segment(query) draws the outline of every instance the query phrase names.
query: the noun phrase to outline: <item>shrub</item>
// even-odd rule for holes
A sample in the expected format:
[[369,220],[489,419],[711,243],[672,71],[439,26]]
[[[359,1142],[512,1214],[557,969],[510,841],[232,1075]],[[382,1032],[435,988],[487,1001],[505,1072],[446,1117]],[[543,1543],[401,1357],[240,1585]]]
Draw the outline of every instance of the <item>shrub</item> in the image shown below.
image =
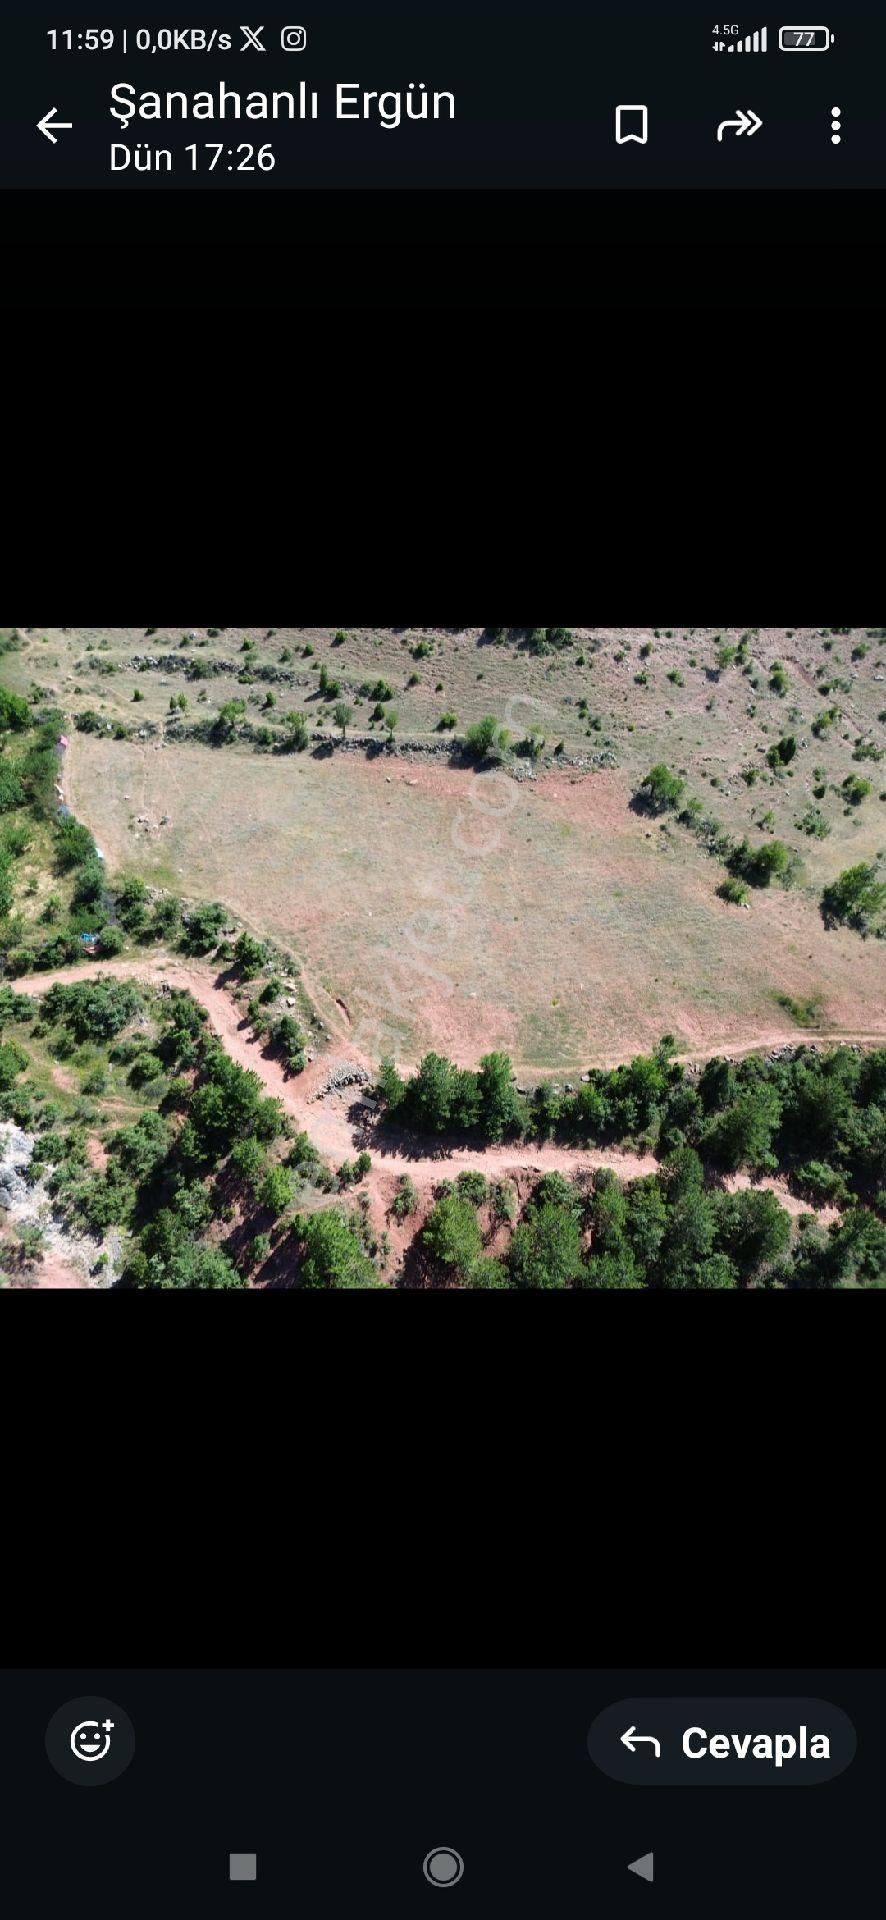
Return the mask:
[[796,754],[797,750],[797,741],[795,735],[788,735],[781,738],[769,748],[766,756],[768,764],[774,769],[789,764]]
[[507,744],[507,738],[493,715],[486,715],[479,721],[468,727],[466,734],[466,749],[474,757],[481,760],[489,755],[495,747]]
[[746,880],[755,887],[767,887],[774,877],[787,874],[791,861],[789,849],[779,840],[775,839],[752,850],[745,838],[730,854],[728,863],[733,874]]
[[300,712],[293,712],[285,716],[284,723],[286,731],[280,743],[280,749],[284,752],[301,752],[307,748],[309,740],[309,731],[306,716]]
[[728,876],[716,889],[718,896],[731,904],[742,905],[748,900],[748,888],[744,883],[734,876]]
[[847,775],[842,784],[841,790],[849,806],[858,806],[872,792],[872,784],[869,780],[853,775]]
[[487,1189],[486,1179],[482,1172],[471,1170],[464,1170],[457,1175],[456,1186],[456,1192],[475,1206],[482,1204],[486,1197]]
[[416,1211],[418,1204],[418,1195],[414,1183],[408,1175],[404,1174],[400,1176],[397,1189],[391,1203],[391,1211],[397,1220],[401,1221]]
[[5,1091],[12,1087],[16,1079],[28,1067],[28,1055],[14,1042],[0,1043],[0,1089]]
[[831,830],[830,825],[819,808],[809,807],[796,823],[799,829],[808,835],[822,840],[829,835]]
[[492,1216],[497,1224],[509,1224],[517,1217],[517,1190],[510,1181],[502,1179],[494,1182],[490,1185],[489,1194]]
[[225,744],[235,739],[246,711],[245,702],[241,699],[233,699],[223,704],[211,728],[210,737],[215,744]]

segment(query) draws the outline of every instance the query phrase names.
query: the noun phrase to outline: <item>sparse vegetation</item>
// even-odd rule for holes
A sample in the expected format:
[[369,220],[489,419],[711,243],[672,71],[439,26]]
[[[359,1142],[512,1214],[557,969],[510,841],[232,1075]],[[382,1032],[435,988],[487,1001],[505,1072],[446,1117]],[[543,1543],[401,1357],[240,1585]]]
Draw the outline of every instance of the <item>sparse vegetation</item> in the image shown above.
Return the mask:
[[[147,985],[140,1010],[119,1031],[87,1033],[75,1013],[3,1030],[4,1100],[24,1115],[55,1105],[64,1117],[34,1132],[54,1195],[91,1232],[120,1234],[128,1285],[302,1285],[316,1215],[339,1213],[341,1226],[319,1230],[313,1284],[339,1284],[324,1238],[338,1242],[345,1284],[399,1284],[380,1225],[386,1208],[405,1284],[474,1286],[867,1285],[877,1276],[886,1179],[877,1137],[879,1098],[842,1063],[849,1048],[722,1062],[694,1077],[677,1068],[674,1049],[763,1030],[775,1002],[799,1034],[874,1028],[886,898],[873,771],[883,753],[877,633],[826,634],[613,634],[593,629],[286,632],[175,631],[146,635],[0,635],[10,685],[0,728],[0,942],[7,978],[91,961],[77,988],[112,954],[150,973],[153,942],[210,965],[236,995],[252,1060],[297,1104],[306,1061],[362,1020],[374,979],[397,978],[396,1040],[418,1071],[383,1070],[383,1117],[405,1131],[419,1165],[460,1142],[463,1167],[431,1197],[424,1172],[402,1193],[374,1154],[377,1121],[367,1100],[368,1171],[345,1139],[328,1165],[287,1138],[248,1136],[258,1158],[247,1179],[211,1122],[225,1104],[211,1033],[187,1034],[173,1058],[162,1000]],[[544,1139],[593,1154],[623,1147],[648,1157],[648,1180],[590,1182],[566,1192],[486,1178],[484,1143],[505,1141],[516,1172]],[[804,1201],[838,1208],[837,1232],[789,1225],[785,1247],[749,1266],[745,1247],[780,1201],[764,1187],[721,1197],[716,1180],[735,1170],[741,1180],[787,1179]],[[708,1252],[671,1259],[672,1203],[697,1221]],[[378,736],[356,748],[351,700],[399,750],[387,765]],[[325,994],[317,1020],[293,960],[280,958],[288,937]],[[470,1209],[481,1244],[453,1205],[441,1244],[421,1229],[447,1200]],[[642,1054],[616,1070],[581,1063],[622,1056],[627,1005]],[[420,836],[435,891],[416,899],[410,835]],[[413,778],[409,760],[458,727],[462,738]],[[431,1032],[445,1032],[462,1067],[426,1051]],[[850,1087],[844,1119],[830,1135],[820,1115]],[[321,866],[330,911],[308,910]],[[408,670],[432,651],[436,681]],[[198,680],[191,714],[175,686]],[[653,1046],[670,1015],[674,1046]],[[352,751],[331,752],[333,726]],[[276,756],[310,748],[300,766]],[[815,1082],[800,1100],[801,1064]]]

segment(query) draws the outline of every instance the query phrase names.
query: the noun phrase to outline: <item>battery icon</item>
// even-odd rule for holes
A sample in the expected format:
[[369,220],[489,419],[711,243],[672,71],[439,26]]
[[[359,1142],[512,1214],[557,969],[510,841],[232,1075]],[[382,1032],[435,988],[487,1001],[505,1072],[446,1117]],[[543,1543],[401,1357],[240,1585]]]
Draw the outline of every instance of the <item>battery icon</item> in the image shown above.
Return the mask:
[[782,26],[779,30],[779,47],[781,51],[796,52],[829,51],[834,42],[834,33],[825,26]]

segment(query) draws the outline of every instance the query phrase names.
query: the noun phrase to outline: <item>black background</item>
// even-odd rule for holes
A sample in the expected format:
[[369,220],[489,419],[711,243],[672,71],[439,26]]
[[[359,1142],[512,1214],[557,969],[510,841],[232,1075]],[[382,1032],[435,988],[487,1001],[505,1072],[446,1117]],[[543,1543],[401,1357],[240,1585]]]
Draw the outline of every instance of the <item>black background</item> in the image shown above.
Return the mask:
[[[237,328],[270,311],[324,316],[344,327],[354,313],[377,315],[380,338],[351,341],[349,362],[364,351],[383,362],[391,325],[419,314],[434,332],[431,378],[397,359],[410,401],[432,412],[438,368],[453,369],[464,355],[462,399],[470,404],[472,370],[488,341],[449,335],[450,318],[459,313],[476,330],[479,315],[499,314],[506,347],[523,363],[531,335],[536,377],[521,376],[530,406],[544,390],[545,340],[534,337],[537,325],[569,312],[598,323],[611,311],[640,330],[653,310],[673,327],[678,312],[685,320],[673,346],[665,333],[653,350],[687,357],[687,379],[706,397],[715,392],[725,412],[750,393],[760,405],[764,397],[750,358],[764,343],[730,336],[744,314],[756,313],[767,326],[795,319],[788,350],[812,358],[815,385],[804,401],[807,421],[821,408],[834,434],[833,396],[846,374],[846,358],[831,323],[850,313],[880,313],[883,305],[883,221],[877,192],[741,192],[720,196],[702,192],[562,193],[302,193],[298,195],[6,192],[2,205],[13,311],[83,313],[83,339],[56,340],[44,374],[76,392],[96,345],[95,322],[105,322],[102,364],[142,345],[132,336],[142,314],[201,310],[211,327],[199,340],[151,341],[151,362],[168,350],[174,375],[182,352],[212,351],[223,322]],[[764,373],[775,410],[794,397],[784,362],[770,361]],[[570,372],[577,383],[607,354],[606,342],[585,339]],[[722,319],[716,337],[693,340],[684,316],[696,327],[716,314]],[[823,345],[815,322],[826,313],[831,324]],[[338,375],[330,344],[326,372]]]
[[[886,1691],[884,1672],[521,1671],[412,1671],[38,1672],[0,1675],[4,1736],[0,1772],[5,1824],[4,1885],[13,1911],[49,1914],[63,1908],[134,1916],[308,1912],[320,1919],[380,1906],[396,1920],[417,1914],[433,1898],[420,1866],[431,1847],[452,1846],[465,1858],[465,1876],[450,1898],[460,1915],[629,1915],[645,1904],[673,1916],[780,1914],[787,1908],[815,1917],[872,1908],[877,1898],[883,1780],[882,1733]],[[850,1768],[833,1782],[802,1788],[644,1788],[614,1783],[594,1768],[586,1748],[587,1728],[601,1708],[627,1695],[818,1694],[842,1706],[858,1729],[858,1752]],[[135,1725],[135,1760],[120,1778],[86,1794],[51,1770],[42,1746],[45,1726],[54,1711],[85,1690],[98,1690],[126,1711]],[[229,1851],[256,1851],[259,1877],[250,1889],[227,1881]],[[628,1862],[651,1850],[656,1857],[653,1888],[627,1873]]]
[[[4,196],[4,580],[9,620],[63,625],[152,621],[529,622],[560,616],[616,624],[873,624],[883,589],[878,475],[883,225],[878,195],[732,194],[719,218],[708,194],[340,196]],[[4,1642],[10,1662],[100,1668],[138,1664],[441,1664],[874,1663],[881,1657],[879,1323],[877,1295],[689,1298],[406,1296],[125,1297],[6,1293],[3,1298]]]

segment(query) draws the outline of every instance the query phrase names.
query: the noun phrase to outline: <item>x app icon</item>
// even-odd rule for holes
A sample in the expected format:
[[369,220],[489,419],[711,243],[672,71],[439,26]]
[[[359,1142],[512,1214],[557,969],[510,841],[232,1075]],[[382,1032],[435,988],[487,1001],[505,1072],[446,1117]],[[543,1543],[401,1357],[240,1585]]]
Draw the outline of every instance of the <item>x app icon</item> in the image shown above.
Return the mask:
[[257,28],[241,25],[241,31],[245,37],[241,46],[241,51],[249,50],[266,51],[260,36],[263,31],[263,25]]

